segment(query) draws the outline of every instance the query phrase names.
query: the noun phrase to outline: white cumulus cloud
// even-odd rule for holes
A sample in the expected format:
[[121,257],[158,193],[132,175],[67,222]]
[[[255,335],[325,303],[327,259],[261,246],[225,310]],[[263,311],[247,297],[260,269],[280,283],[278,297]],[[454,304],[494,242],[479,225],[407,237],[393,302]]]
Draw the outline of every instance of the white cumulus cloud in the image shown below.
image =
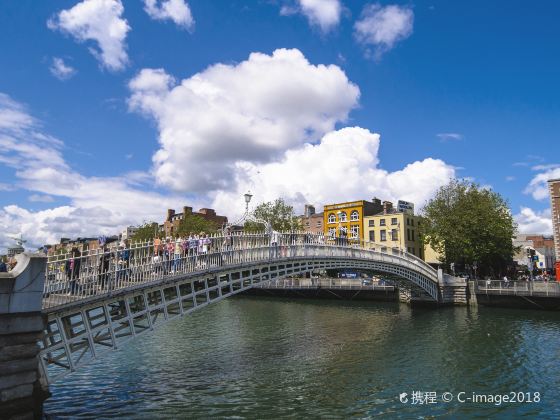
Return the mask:
[[334,128],[336,123],[345,121],[350,110],[358,104],[359,88],[349,81],[344,72],[335,65],[312,65],[298,49],[278,49],[271,55],[253,52],[247,60],[235,65],[217,64],[178,83],[162,69],[144,69],[128,84],[131,92],[129,108],[154,118],[158,123],[160,148],[154,156],[154,174],[158,183],[174,190],[201,192],[231,188],[238,162],[269,162],[281,156],[285,150],[316,140]]
[[76,74],[76,70],[72,67],[66,64],[62,58],[54,57],[51,65],[49,69],[54,76],[60,80],[67,80]]
[[553,166],[545,168],[546,170],[534,176],[533,178],[527,186],[524,191],[526,194],[530,194],[536,200],[542,200],[549,199],[548,183],[547,181],[551,179],[556,179],[560,178],[560,168],[553,165]]
[[79,42],[93,41],[98,47],[89,47],[90,52],[99,60],[102,66],[112,71],[123,70],[128,62],[128,56],[126,50],[126,37],[130,27],[126,19],[122,17],[124,10],[121,0],[84,0],[68,10],[63,10],[47,22],[48,27],[53,30],[57,30],[70,35]]
[[[176,208],[185,204],[185,199],[174,195],[164,195],[147,189],[141,173],[122,174],[112,177],[86,177],[71,169],[63,155],[64,144],[59,140],[42,132],[41,124],[29,114],[23,105],[0,92],[0,163],[14,171],[20,188],[35,192],[27,198],[34,202],[51,202],[58,198],[64,198],[71,204],[35,212],[10,203],[9,192],[2,195],[4,205],[0,209],[0,250],[14,242],[8,237],[21,234],[29,240],[28,245],[32,247],[59,241],[61,237],[94,236],[101,234],[115,234],[125,226],[151,220],[161,221],[167,208]],[[202,204],[191,200],[194,206]],[[5,191],[11,191],[11,187],[7,186]],[[143,181],[142,188],[136,186]]]
[[521,233],[527,233],[544,234],[548,235],[552,234],[552,227],[551,212],[549,208],[542,211],[536,211],[527,207],[521,207],[520,213],[514,215],[514,219],[518,225],[518,231]]
[[281,9],[281,15],[289,15],[299,13],[303,14],[307,19],[311,26],[315,26],[320,28],[322,32],[328,32],[339,24],[342,10],[342,6],[340,0],[297,0],[297,4],[294,6],[284,5]]
[[53,197],[49,195],[33,194],[28,197],[28,199],[29,201],[34,202],[41,202],[46,203],[53,202],[55,201]]
[[151,18],[157,20],[171,20],[178,26],[191,31],[194,29],[195,22],[188,4],[183,0],[144,0],[144,9]]
[[361,19],[356,22],[354,26],[354,33],[357,40],[364,45],[373,47],[377,58],[394,47],[396,43],[409,37],[413,33],[414,14],[412,10],[409,6],[390,5],[382,6],[379,4],[367,4],[362,11]]
[[241,210],[242,203],[239,197],[249,189],[261,201],[269,201],[281,196],[296,207],[296,211],[302,211],[305,203],[320,205],[350,200],[362,199],[371,200],[374,196],[393,201],[400,199],[413,202],[420,207],[432,196],[439,187],[447,183],[455,174],[454,168],[440,160],[430,158],[412,163],[400,170],[392,172],[380,168],[378,155],[380,135],[359,127],[349,127],[327,133],[318,144],[308,144],[286,151],[279,161],[262,164],[245,162],[238,164],[236,176],[236,188],[231,191],[221,191],[216,194],[213,206],[218,209],[231,209],[232,205],[238,205],[237,211]]

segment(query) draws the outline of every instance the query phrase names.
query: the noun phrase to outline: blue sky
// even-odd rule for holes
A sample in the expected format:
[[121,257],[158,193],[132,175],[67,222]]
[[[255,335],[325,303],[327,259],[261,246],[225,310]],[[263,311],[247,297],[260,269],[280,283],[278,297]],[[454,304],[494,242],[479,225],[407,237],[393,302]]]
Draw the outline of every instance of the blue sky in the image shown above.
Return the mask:
[[551,0],[536,3],[471,1],[467,4],[444,1],[389,2],[371,3],[347,0],[210,1],[206,0],[140,1],[115,0],[57,1],[2,1],[0,16],[0,144],[0,247],[10,242],[5,235],[22,233],[37,245],[61,237],[116,232],[124,226],[163,217],[166,207],[190,204],[196,207],[211,206],[233,218],[240,211],[239,194],[251,188],[258,202],[282,195],[299,209],[306,201],[320,205],[346,199],[403,198],[420,204],[451,176],[466,177],[493,188],[508,199],[522,231],[550,232],[549,205],[544,180],[560,176],[557,148],[560,125],[560,48],[559,5]]

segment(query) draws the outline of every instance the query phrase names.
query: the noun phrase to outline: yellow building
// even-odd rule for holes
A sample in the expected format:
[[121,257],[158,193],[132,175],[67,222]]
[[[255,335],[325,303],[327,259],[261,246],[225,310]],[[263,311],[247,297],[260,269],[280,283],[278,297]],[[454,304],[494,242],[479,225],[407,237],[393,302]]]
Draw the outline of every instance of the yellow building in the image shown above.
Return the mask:
[[421,239],[419,231],[422,221],[420,217],[413,214],[413,206],[410,202],[405,204],[409,205],[408,210],[401,207],[401,202],[399,202],[399,209],[394,209],[392,203],[385,201],[383,204],[383,211],[373,215],[364,217],[364,233],[362,238],[367,241],[374,242],[388,248],[395,248],[404,250],[425,260],[427,251],[432,260],[435,256],[431,246],[427,250]]
[[381,200],[374,198],[371,202],[364,200],[355,201],[332,204],[324,206],[323,217],[324,235],[332,237],[347,236],[348,238],[361,239],[364,226],[364,217],[372,215],[383,211]]
[[421,223],[420,217],[409,214],[400,212],[396,213],[379,214],[365,217],[364,239],[373,242],[392,248],[398,248],[406,251],[421,258],[424,258],[424,252],[422,242],[417,229]]

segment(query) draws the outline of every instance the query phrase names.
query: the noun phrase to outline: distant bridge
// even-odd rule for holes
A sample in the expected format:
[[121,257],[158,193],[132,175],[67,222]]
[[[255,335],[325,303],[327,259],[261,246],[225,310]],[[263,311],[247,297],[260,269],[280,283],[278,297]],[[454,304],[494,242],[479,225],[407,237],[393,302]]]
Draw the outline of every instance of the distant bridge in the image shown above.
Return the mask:
[[390,279],[407,293],[435,302],[440,300],[437,272],[422,260],[401,250],[388,248],[378,244],[356,240],[329,239],[321,235],[287,233],[279,235],[277,243],[271,243],[271,236],[263,234],[249,234],[234,236],[232,241],[220,236],[210,237],[202,253],[200,247],[175,254],[170,245],[170,254],[163,253],[153,243],[137,244],[127,249],[95,250],[75,256],[63,255],[48,257],[43,296],[43,314],[48,317],[39,355],[40,364],[48,382],[76,369],[107,350],[119,348],[125,341],[154,328],[167,321],[199,309],[207,305],[269,281],[309,273],[316,270],[352,268],[370,271]]

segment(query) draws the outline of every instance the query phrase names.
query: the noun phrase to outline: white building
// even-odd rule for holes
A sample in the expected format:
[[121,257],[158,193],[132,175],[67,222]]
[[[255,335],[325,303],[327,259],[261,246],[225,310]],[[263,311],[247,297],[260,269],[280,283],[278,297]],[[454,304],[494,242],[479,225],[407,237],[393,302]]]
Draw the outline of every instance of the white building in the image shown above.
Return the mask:
[[138,228],[133,226],[128,226],[121,234],[121,238],[119,239],[124,240],[129,239],[137,232]]
[[550,237],[534,234],[519,234],[513,241],[514,247],[519,247],[519,251],[513,257],[514,261],[520,265],[527,266],[528,263],[527,250],[534,250],[534,254],[539,259],[535,263],[535,267],[540,270],[551,272],[553,270],[556,258],[553,239]]

